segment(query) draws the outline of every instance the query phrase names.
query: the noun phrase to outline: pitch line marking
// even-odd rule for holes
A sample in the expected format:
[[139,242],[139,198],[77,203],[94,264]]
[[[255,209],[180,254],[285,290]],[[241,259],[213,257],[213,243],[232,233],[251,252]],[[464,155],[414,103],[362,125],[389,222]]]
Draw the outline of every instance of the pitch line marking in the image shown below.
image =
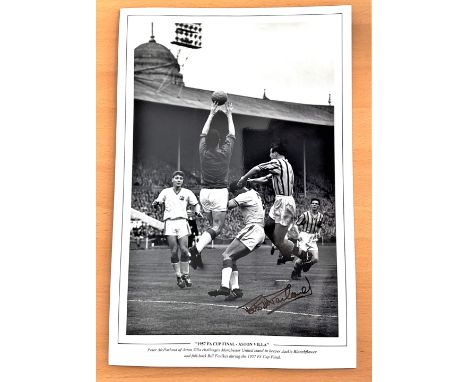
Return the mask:
[[[201,303],[181,301],[176,301],[154,300],[147,300],[135,299],[133,300],[128,300],[128,302],[156,303],[178,304],[195,305],[206,306],[219,307],[234,308],[238,309],[238,306],[228,305],[223,304],[205,303]],[[307,316],[314,317],[320,317],[337,318],[337,315],[328,315],[314,314],[294,312],[287,311],[275,310],[274,313],[297,315]],[[261,309],[267,312],[272,311],[269,309]]]

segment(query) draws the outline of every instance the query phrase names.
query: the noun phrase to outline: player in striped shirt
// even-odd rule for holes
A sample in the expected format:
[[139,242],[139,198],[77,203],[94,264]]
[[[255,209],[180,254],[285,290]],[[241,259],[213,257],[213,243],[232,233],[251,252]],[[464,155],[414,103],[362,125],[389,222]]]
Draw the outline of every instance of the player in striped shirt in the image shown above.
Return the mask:
[[301,271],[307,272],[311,266],[318,262],[319,258],[319,253],[317,243],[318,240],[321,236],[321,231],[324,220],[324,215],[319,210],[320,200],[316,198],[312,198],[310,203],[311,209],[300,215],[296,223],[298,226],[302,227],[298,242],[300,251],[294,262],[294,268],[291,277],[294,281],[301,277]]
[[[298,249],[291,240],[286,239],[286,234],[290,225],[295,220],[296,207],[293,195],[294,173],[291,165],[285,157],[285,148],[280,144],[273,144],[270,149],[270,155],[271,161],[260,164],[254,167],[238,180],[238,185],[242,185],[248,181],[252,183],[263,183],[271,179],[275,195],[275,199],[274,204],[269,211],[269,215],[265,224],[265,233],[279,250],[282,257],[289,258],[294,254],[298,253]],[[253,179],[252,177],[261,172],[268,172],[268,175],[260,178]]]

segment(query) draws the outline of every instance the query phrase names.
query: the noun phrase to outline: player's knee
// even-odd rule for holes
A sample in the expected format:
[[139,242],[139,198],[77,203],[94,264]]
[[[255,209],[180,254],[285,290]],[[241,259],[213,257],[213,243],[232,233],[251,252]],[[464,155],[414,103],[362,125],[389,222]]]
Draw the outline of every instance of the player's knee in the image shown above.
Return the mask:
[[207,231],[210,235],[213,241],[219,234],[220,232],[220,228],[219,226],[215,226],[213,227],[208,229]]
[[237,264],[235,260],[233,260],[232,263],[232,271],[238,271],[238,269]]
[[177,263],[179,262],[179,258],[177,254],[177,251],[176,253],[172,253],[171,258],[171,263]]
[[226,268],[231,267],[232,269],[233,262],[231,258],[226,258],[228,259],[223,259],[223,268]]
[[188,253],[188,245],[184,245],[186,244],[182,242],[178,244],[180,245],[179,246],[181,253]]
[[234,253],[230,255],[230,257],[234,264],[238,259],[239,259],[243,257],[243,254],[241,253]]
[[230,256],[230,253],[226,252],[223,252],[222,257],[223,255],[223,261],[226,260],[230,259],[232,260]]
[[188,252],[182,251],[181,256],[180,258],[181,262],[188,262],[190,259],[190,254]]

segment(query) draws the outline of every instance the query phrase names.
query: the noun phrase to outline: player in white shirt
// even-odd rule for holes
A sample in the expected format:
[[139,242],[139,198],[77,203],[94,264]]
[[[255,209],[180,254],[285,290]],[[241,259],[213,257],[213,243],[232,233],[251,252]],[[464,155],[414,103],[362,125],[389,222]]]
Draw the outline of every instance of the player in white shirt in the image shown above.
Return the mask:
[[262,200],[260,196],[255,190],[244,187],[239,188],[236,181],[230,184],[229,191],[236,196],[228,202],[227,209],[239,208],[243,218],[245,226],[237,235],[222,254],[223,258],[223,263],[221,287],[207,293],[211,296],[225,295],[228,302],[236,299],[242,297],[243,293],[239,286],[239,281],[237,264],[237,260],[251,253],[265,240],[264,225],[264,210]]
[[[164,214],[163,219],[165,227],[164,230],[169,246],[171,253],[171,262],[177,278],[177,284],[180,288],[191,287],[192,283],[189,274],[189,270],[190,254],[188,248],[188,237],[190,230],[187,220],[188,216],[187,211],[188,206],[192,207],[197,215],[201,216],[199,203],[193,192],[182,187],[184,179],[184,173],[181,171],[175,171],[172,176],[173,187],[163,189],[157,198],[153,203],[153,206],[164,204]],[[179,247],[181,252],[180,261],[178,254]]]

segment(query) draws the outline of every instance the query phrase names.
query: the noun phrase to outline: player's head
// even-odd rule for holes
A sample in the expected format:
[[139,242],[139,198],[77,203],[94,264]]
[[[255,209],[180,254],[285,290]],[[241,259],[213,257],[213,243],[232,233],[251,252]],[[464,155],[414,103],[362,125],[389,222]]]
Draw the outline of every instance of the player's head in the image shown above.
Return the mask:
[[280,143],[275,143],[270,146],[270,157],[271,159],[275,159],[279,156],[285,156],[286,154],[286,152],[284,146]]
[[245,186],[238,187],[237,182],[238,184],[238,181],[234,181],[229,184],[229,192],[233,194],[233,195],[237,195],[242,193],[248,191],[248,188]]
[[208,149],[212,149],[216,148],[219,144],[220,137],[219,132],[215,129],[211,129],[213,130],[210,130],[206,137],[206,144]]
[[173,186],[180,187],[182,184],[184,180],[184,174],[182,171],[178,170],[172,174],[172,180]]
[[320,200],[317,198],[312,198],[310,202],[311,208],[313,211],[317,211],[320,205]]

